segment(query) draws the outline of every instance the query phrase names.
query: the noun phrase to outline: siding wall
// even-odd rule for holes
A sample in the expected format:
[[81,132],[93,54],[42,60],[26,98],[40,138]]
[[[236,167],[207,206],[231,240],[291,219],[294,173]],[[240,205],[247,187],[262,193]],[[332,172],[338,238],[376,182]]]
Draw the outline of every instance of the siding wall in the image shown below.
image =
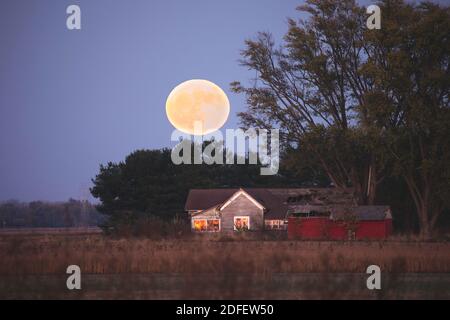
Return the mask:
[[[348,240],[349,234],[348,229],[342,221],[335,221],[325,217],[300,218],[296,217],[290,217],[288,221],[288,239],[317,239],[340,240]],[[375,240],[387,238],[392,232],[392,219],[384,219],[386,220],[374,221],[358,221],[355,232],[355,239],[358,240],[370,239]]]
[[263,210],[257,207],[252,201],[248,199],[245,195],[241,194],[231,203],[221,211],[221,227],[222,231],[234,231],[234,216],[250,216],[250,230],[254,231],[257,230],[262,230],[264,226],[264,215]]

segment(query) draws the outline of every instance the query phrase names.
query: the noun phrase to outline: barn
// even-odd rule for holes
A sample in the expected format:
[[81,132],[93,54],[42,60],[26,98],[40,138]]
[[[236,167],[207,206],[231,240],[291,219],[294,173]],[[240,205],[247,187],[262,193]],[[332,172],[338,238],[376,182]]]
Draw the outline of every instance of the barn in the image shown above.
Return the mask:
[[333,188],[225,188],[223,189],[191,189],[186,200],[185,209],[191,222],[191,228],[192,232],[205,233],[273,230],[287,232],[290,239],[327,239],[334,240],[357,239],[383,239],[392,233],[392,218],[389,206],[357,206],[353,196],[352,190],[340,190]]
[[389,206],[337,206],[297,206],[290,209],[288,220],[288,237],[291,239],[318,239],[341,240],[363,240],[386,239],[392,232],[392,218],[391,211]]

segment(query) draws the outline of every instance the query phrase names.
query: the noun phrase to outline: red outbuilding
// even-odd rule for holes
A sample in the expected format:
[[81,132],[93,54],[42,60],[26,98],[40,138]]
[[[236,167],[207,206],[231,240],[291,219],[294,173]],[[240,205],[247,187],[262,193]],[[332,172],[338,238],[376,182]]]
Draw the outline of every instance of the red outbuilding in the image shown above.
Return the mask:
[[325,239],[334,240],[358,240],[369,239],[374,240],[387,238],[392,232],[392,216],[389,206],[298,206],[289,212],[288,223],[288,237],[291,239],[309,239],[314,240]]

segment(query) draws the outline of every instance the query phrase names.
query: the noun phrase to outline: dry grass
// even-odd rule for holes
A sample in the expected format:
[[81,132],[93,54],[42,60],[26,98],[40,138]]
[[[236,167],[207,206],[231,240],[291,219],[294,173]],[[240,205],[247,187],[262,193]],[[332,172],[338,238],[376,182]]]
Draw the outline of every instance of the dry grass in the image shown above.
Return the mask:
[[[131,238],[115,239],[96,234],[66,234],[57,233],[49,235],[29,234],[0,235],[0,299],[325,299],[449,299],[450,244],[445,242],[424,243],[399,241],[379,242],[312,242],[277,240],[263,240],[247,235],[228,236],[218,235],[194,237],[183,240],[155,240]],[[383,291],[367,291],[365,269],[371,264],[378,264],[383,272]],[[74,292],[66,289],[66,267],[72,264],[80,265],[82,272],[83,290]]]
[[165,240],[159,241],[144,239],[113,239],[98,235],[59,235],[19,236],[0,237],[0,275],[49,274],[64,274],[68,265],[75,264],[80,266],[84,274],[140,274],[144,273],[187,274],[201,273],[210,274],[219,274],[246,273],[255,275],[269,275],[277,273],[330,272],[345,272],[358,273],[365,272],[367,265],[378,264],[383,271],[397,273],[450,273],[450,243],[390,242],[315,242],[293,241],[234,241],[230,238],[214,239]]

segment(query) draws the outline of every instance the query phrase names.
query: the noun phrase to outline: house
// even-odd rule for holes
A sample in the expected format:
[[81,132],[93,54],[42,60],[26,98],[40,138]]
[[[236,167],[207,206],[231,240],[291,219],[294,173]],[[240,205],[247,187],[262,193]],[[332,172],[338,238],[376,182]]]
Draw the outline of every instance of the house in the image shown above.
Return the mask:
[[189,215],[191,220],[192,231],[203,232],[242,231],[246,230],[255,231],[260,231],[266,229],[282,229],[286,230],[285,220],[288,209],[281,199],[273,194],[267,189],[248,188],[244,189],[230,188],[232,189],[196,189],[190,190],[186,203],[185,208]]
[[357,239],[384,239],[392,233],[392,218],[390,206],[361,206],[357,205],[351,189],[343,190],[332,188],[227,188],[225,189],[193,189],[189,192],[185,206],[185,210],[189,215],[192,231],[201,233],[218,232],[253,231],[274,230],[287,232],[290,239],[327,239],[334,240]]

